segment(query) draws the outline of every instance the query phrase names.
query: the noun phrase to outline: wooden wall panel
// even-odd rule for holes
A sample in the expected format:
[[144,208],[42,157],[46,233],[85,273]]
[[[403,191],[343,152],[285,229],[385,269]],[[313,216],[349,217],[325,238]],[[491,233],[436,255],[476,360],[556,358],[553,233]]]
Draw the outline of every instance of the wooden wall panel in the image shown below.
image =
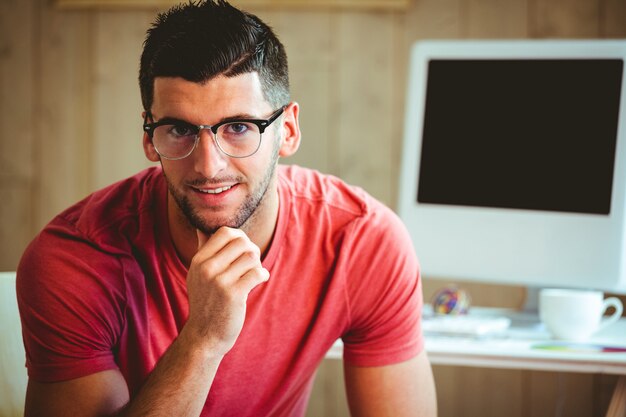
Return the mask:
[[337,116],[332,127],[338,145],[339,167],[338,175],[349,183],[362,187],[375,197],[388,205],[393,205],[391,190],[395,187],[396,179],[391,177],[393,146],[390,138],[394,131],[393,126],[397,118],[393,111],[393,86],[392,79],[394,58],[392,45],[394,41],[393,21],[390,13],[339,13],[337,17],[335,60],[337,64],[336,83],[336,94],[333,98],[337,107]]
[[350,415],[347,403],[347,399],[344,387],[343,368],[343,361],[334,360],[324,360],[317,372],[309,406],[307,410],[306,417],[349,417]]
[[92,188],[99,188],[135,173],[151,164],[145,157],[142,146],[142,107],[138,83],[139,59],[146,30],[154,18],[155,13],[147,12],[94,12],[94,31],[93,48],[90,59],[93,63],[93,97],[91,122],[94,127],[92,155],[93,166],[90,175],[92,179]]
[[89,15],[84,12],[61,13],[46,5],[37,8],[40,26],[36,51],[38,58],[38,73],[41,77],[37,84],[39,92],[37,112],[38,116],[35,152],[33,156],[37,170],[36,187],[34,191],[36,228],[40,229],[56,214],[85,195],[90,191],[89,178],[86,174],[91,161],[90,154],[91,138],[93,134],[89,102],[91,87],[89,52],[92,48]]
[[[528,372],[529,381],[528,388],[528,416],[553,416],[586,417],[594,415],[593,410],[594,398],[592,394],[594,390],[594,375],[573,373],[541,372]],[[580,393],[587,393],[585,396]]]
[[437,388],[439,416],[514,417],[527,417],[526,410],[527,405],[522,394],[524,381],[522,377],[524,371],[516,370],[490,369],[486,368],[473,368],[442,366],[433,366],[433,371]]
[[36,24],[33,3],[15,0],[0,2],[0,194],[2,201],[0,208],[0,270],[14,270],[22,253],[34,231],[32,215],[33,202],[31,188],[35,178],[34,172],[36,168],[33,163],[32,156],[34,145],[35,127],[37,120],[34,110],[36,93],[33,85],[34,69],[33,49]]
[[[414,42],[421,40],[434,39],[461,38],[462,29],[462,0],[418,0],[412,2],[406,13],[395,17],[394,27],[397,33],[396,60],[394,67],[394,91],[396,114],[394,124],[397,128],[395,134],[399,139],[393,154],[394,177],[397,182],[402,154],[402,142],[404,134],[404,125],[406,98],[406,90],[408,83],[408,70],[410,50]],[[397,184],[393,183],[393,208],[395,208],[398,201]]]
[[462,23],[464,7],[463,0],[418,0],[413,3],[411,8],[406,12],[405,29],[406,37],[410,43],[420,39],[433,39],[456,38],[462,37]]
[[601,32],[601,36],[609,38],[626,38],[626,0],[601,0],[601,12],[600,16]]
[[0,174],[21,177],[30,177],[34,169],[31,159],[32,145],[35,122],[32,110],[34,92],[32,81],[34,68],[32,50],[33,46],[34,10],[30,3],[17,0],[0,2],[0,117],[2,121],[0,128]]
[[[284,44],[288,55],[290,74],[290,83],[292,100],[300,104],[300,126],[302,133],[302,139],[299,151],[293,156],[281,162],[287,164],[296,164],[329,173],[337,172],[337,159],[335,149],[336,138],[332,134],[331,123],[336,117],[336,110],[328,104],[334,93],[331,87],[331,75],[333,70],[332,41],[333,36],[331,12],[322,12],[298,13],[260,10],[257,14],[271,26]],[[315,34],[315,36],[302,36],[303,33]]]
[[464,27],[464,37],[471,38],[524,38],[528,36],[527,5],[528,0],[466,0],[466,12]]
[[405,33],[405,14],[394,14],[391,18],[393,44],[389,46],[393,51],[393,70],[391,82],[392,94],[392,99],[391,103],[393,116],[390,133],[391,158],[391,162],[390,178],[392,182],[389,207],[396,211],[398,203],[398,184],[400,176],[401,164],[397,162],[402,160],[403,145],[405,129],[404,123],[405,121],[406,90],[408,83],[407,76],[408,72],[407,68],[410,49],[410,45],[407,41]]
[[32,183],[28,178],[0,175],[0,193],[3,202],[0,206],[0,238],[2,241],[0,255],[0,271],[15,271],[24,250],[34,235],[34,231],[31,213],[29,209],[33,206],[31,188]]
[[600,0],[529,0],[529,31],[531,37],[542,38],[595,38],[600,36]]
[[[617,384],[618,376],[606,374],[599,374],[594,376],[593,392],[592,393],[594,401],[593,402],[592,416],[606,416],[615,387]],[[574,392],[573,395],[577,395],[582,394],[579,392]]]
[[[231,4],[247,10],[256,8],[271,9],[280,9],[312,11],[312,10],[327,9],[338,10],[342,9],[355,10],[371,9],[378,10],[401,10],[405,9],[411,0],[230,0]],[[55,4],[62,8],[77,9],[83,8],[90,9],[96,8],[123,11],[143,9],[141,10],[157,7],[163,7],[167,8],[179,3],[179,0],[54,0]]]

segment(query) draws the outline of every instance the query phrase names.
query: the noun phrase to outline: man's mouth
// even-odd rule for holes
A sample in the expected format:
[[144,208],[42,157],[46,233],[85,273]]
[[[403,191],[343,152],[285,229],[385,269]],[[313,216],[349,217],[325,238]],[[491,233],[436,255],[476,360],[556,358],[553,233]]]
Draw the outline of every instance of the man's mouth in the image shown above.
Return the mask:
[[199,191],[203,193],[212,194],[219,194],[232,188],[234,186],[224,186],[226,187],[222,187],[211,189],[196,189]]

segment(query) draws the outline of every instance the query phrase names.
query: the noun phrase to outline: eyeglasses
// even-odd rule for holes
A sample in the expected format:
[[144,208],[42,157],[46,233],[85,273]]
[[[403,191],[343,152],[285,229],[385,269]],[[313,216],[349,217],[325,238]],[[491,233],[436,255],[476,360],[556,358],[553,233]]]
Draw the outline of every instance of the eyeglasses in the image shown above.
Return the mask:
[[153,120],[151,113],[147,110],[144,120],[143,129],[149,136],[158,154],[162,157],[169,160],[180,160],[190,155],[198,144],[201,130],[206,129],[211,131],[217,147],[225,154],[234,158],[243,158],[248,157],[256,153],[260,147],[262,135],[267,127],[275,121],[284,111],[287,106],[282,106],[267,119],[231,119],[220,122],[212,126],[206,125],[194,125],[188,122],[172,118],[165,118],[153,123],[147,123],[148,119]]

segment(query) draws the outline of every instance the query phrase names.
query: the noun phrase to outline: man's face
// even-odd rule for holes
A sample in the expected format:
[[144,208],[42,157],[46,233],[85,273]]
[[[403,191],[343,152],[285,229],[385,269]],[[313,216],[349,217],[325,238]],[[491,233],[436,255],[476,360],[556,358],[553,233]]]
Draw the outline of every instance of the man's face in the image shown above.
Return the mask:
[[[269,193],[275,192],[275,170],[279,154],[281,129],[276,128],[280,123],[280,119],[265,130],[259,150],[252,156],[240,159],[227,156],[219,150],[210,131],[201,130],[199,143],[190,156],[180,160],[160,159],[168,185],[170,197],[177,204],[168,206],[179,211],[178,219],[210,235],[221,226],[240,228],[255,212]],[[186,121],[195,125],[213,125],[227,118],[243,118],[266,119],[276,110],[264,99],[257,73],[248,73],[230,78],[220,76],[202,84],[187,81],[181,78],[159,77],[154,81],[154,100],[151,112],[155,121],[168,117]],[[153,146],[144,137],[144,147],[149,158],[154,160]]]

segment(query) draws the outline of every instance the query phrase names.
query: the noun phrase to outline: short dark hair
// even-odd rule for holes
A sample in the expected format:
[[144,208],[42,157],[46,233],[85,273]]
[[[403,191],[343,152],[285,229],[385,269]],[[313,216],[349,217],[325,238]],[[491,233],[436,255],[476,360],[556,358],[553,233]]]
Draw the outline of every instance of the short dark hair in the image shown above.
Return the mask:
[[250,72],[258,72],[265,99],[275,108],[290,102],[287,56],[284,47],[269,26],[252,14],[239,10],[223,0],[204,0],[175,6],[164,13],[160,13],[147,33],[140,62],[139,81],[143,107],[149,112],[153,102],[155,77],[181,77],[189,81],[201,83],[220,75],[231,77]]

